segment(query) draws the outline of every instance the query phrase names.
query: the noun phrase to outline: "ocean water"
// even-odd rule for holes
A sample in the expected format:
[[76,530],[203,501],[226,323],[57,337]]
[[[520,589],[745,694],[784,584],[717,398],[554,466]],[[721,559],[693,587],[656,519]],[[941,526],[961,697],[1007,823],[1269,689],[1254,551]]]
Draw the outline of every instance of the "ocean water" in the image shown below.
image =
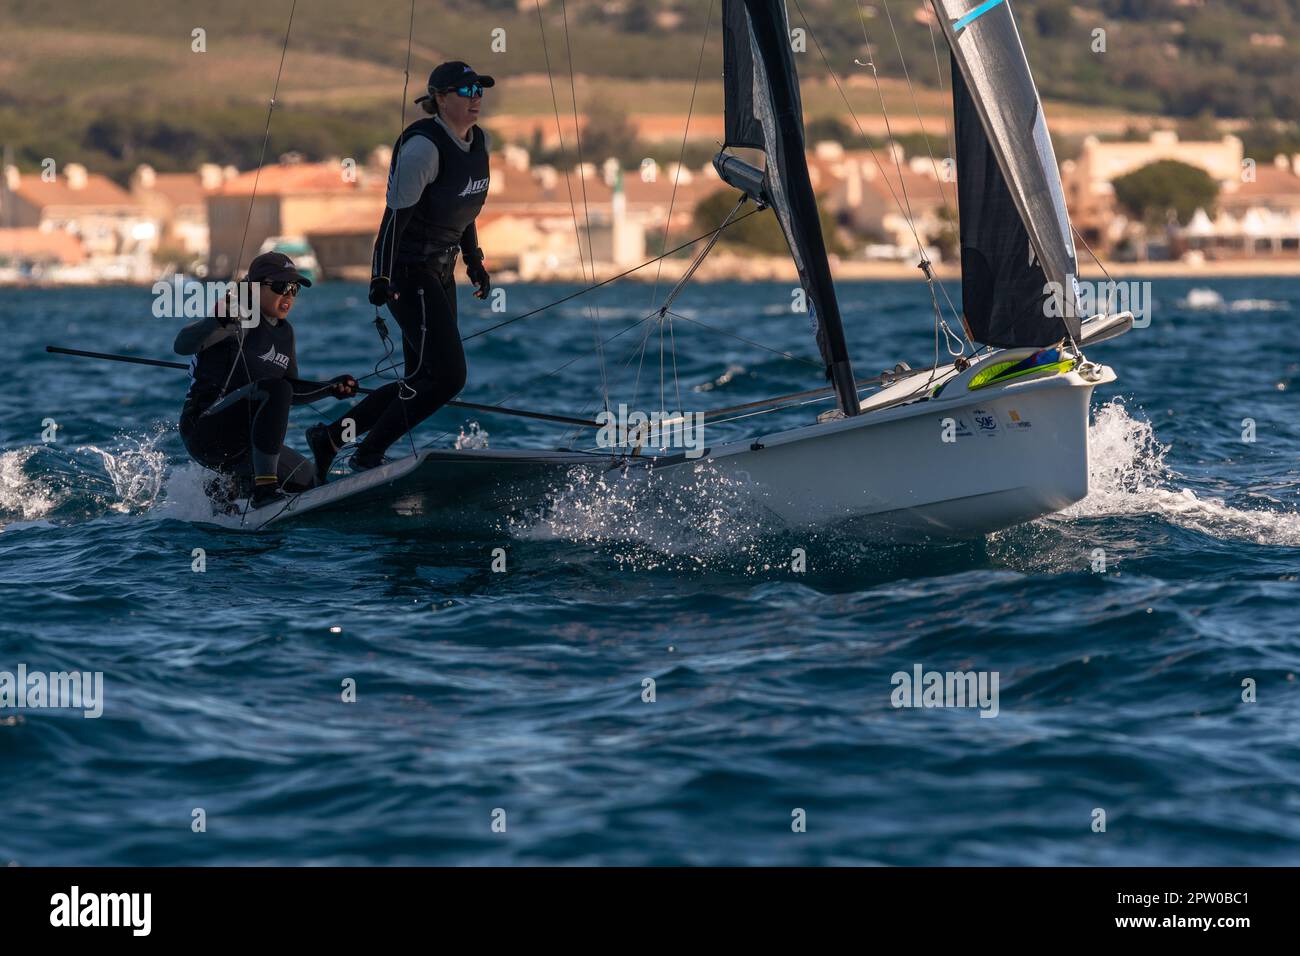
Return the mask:
[[[827,534],[803,542],[761,525],[733,486],[705,472],[691,495],[627,494],[578,475],[556,490],[547,512],[471,540],[410,528],[367,530],[365,515],[255,535],[204,525],[200,470],[187,462],[174,425],[186,384],[184,372],[47,355],[46,343],[168,359],[177,321],[152,317],[149,290],[0,291],[8,399],[0,407],[0,672],[103,672],[102,717],[65,709],[0,709],[0,863],[39,864],[1300,864],[1300,281],[1257,279],[1155,282],[1150,327],[1090,350],[1120,374],[1094,401],[1091,496],[1068,512],[962,546],[898,549]],[[820,385],[805,316],[791,314],[788,286],[723,284],[688,288],[671,328],[634,327],[602,349],[611,396],[636,407],[706,409]],[[599,400],[602,371],[592,347],[650,311],[653,289],[632,284],[473,340],[466,398],[578,414]],[[929,296],[920,284],[862,283],[840,288],[858,374],[934,356]],[[302,295],[294,314],[303,374],[369,373],[381,355],[361,286],[325,284]],[[996,719],[969,708],[895,708],[893,674],[923,670],[996,672],[1001,686]],[[557,446],[563,427],[445,410],[418,431],[419,443]],[[465,332],[560,298],[570,287],[514,285],[500,314],[460,293]],[[709,441],[773,426],[772,418],[721,425]],[[296,409],[289,441],[299,447],[316,410]],[[790,571],[793,546],[807,547],[808,571]],[[819,405],[781,419],[808,420]]]

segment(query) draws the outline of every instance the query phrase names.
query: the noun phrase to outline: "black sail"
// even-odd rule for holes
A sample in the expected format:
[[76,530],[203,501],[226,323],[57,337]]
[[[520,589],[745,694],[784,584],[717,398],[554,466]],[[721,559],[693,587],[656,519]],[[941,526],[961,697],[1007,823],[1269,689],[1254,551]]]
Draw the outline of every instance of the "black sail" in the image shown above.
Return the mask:
[[828,376],[836,391],[841,410],[850,415],[858,414],[860,408],[806,160],[801,101],[783,0],[723,0],[725,113],[727,146],[760,148],[766,156],[766,190],[786,239],[807,297],[809,315]]
[[963,308],[970,333],[975,340],[999,347],[1045,346],[1081,334],[1077,290],[1077,259],[1059,174],[1039,95],[1026,59],[1009,0],[932,0],[953,53],[953,91],[963,284]]

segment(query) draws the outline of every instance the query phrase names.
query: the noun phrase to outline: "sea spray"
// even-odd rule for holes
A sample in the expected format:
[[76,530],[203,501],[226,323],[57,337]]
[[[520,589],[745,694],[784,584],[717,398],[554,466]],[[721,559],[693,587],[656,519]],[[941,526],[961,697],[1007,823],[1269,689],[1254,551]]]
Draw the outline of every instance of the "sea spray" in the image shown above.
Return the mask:
[[99,456],[103,469],[112,485],[114,499],[107,499],[110,508],[121,513],[128,513],[149,508],[158,498],[163,488],[168,456],[156,446],[171,429],[159,428],[141,439],[128,435],[120,437],[118,446],[106,449],[91,444],[77,451],[88,451]]
[[58,505],[58,498],[51,488],[28,472],[27,465],[32,456],[40,451],[40,447],[24,447],[0,453],[0,525],[7,525],[16,520],[32,521],[44,517]]
[[151,508],[162,493],[167,466],[167,454],[158,447],[171,428],[160,426],[143,435],[121,434],[110,444],[77,446],[67,450],[55,444],[22,447],[0,453],[0,526],[17,521],[83,519],[99,517],[108,512],[139,513]]
[[764,557],[761,532],[765,513],[749,485],[706,462],[657,471],[653,467],[607,471],[584,466],[569,470],[564,483],[551,489],[542,508],[511,524],[511,530],[520,537],[543,538],[548,537],[595,546],[611,556],[621,567],[638,570],[678,570],[722,567],[752,573],[771,563]]
[[1170,447],[1160,442],[1150,421],[1132,414],[1120,398],[1098,407],[1089,430],[1090,456],[1090,492],[1086,499],[1043,521],[1148,514],[1160,516],[1171,523],[1217,537],[1252,541],[1261,544],[1300,546],[1300,512],[1235,508],[1216,498],[1204,498],[1179,483],[1184,479],[1165,463]]

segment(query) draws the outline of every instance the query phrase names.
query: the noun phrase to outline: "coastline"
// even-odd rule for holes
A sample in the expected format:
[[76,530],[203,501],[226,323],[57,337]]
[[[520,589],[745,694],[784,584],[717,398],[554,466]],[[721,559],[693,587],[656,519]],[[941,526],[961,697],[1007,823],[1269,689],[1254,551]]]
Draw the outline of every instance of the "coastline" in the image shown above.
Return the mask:
[[[1118,279],[1156,279],[1277,278],[1300,277],[1300,258],[1263,257],[1251,259],[1218,260],[1195,264],[1180,262],[1106,262],[1104,271],[1095,263],[1081,264],[1079,279],[1089,280]],[[789,257],[716,255],[699,266],[691,280],[698,282],[797,282],[797,271]],[[831,274],[836,281],[911,281],[920,277],[918,265],[905,262],[868,262],[831,257]],[[506,269],[493,274],[496,282],[553,283],[586,283],[582,268],[572,267],[525,275]],[[156,280],[88,282],[30,281],[19,282],[0,280],[0,290],[47,288],[151,287]],[[627,280],[645,282],[680,279],[691,263],[688,259],[663,260],[661,271],[648,266],[622,277]],[[955,263],[933,263],[933,275],[943,281],[960,281],[960,267]],[[597,262],[595,268],[596,280],[604,281],[627,270],[627,266]],[[346,275],[335,278],[322,277],[324,281],[365,281],[364,277]]]

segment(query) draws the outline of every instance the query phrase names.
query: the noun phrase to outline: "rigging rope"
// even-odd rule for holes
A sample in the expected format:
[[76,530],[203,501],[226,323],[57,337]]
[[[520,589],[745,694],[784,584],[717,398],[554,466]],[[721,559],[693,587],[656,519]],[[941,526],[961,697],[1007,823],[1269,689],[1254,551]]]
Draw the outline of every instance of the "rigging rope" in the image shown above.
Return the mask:
[[[482,336],[514,323],[547,311],[557,306],[626,277],[705,239],[715,235],[716,230],[712,230],[684,242],[658,256],[653,257],[621,273],[562,297],[547,304],[462,337],[463,342]],[[729,225],[733,226],[761,210],[756,208],[732,221]]]
[[[954,337],[944,317],[935,288],[937,283],[955,320],[958,320],[959,314],[945,287],[935,279],[930,265],[932,265],[923,242],[915,225],[914,216],[902,169],[900,151],[894,139],[891,120],[875,62],[874,50],[867,31],[865,13],[859,0],[858,11],[869,61],[866,65],[871,69],[879,99],[889,141],[894,144],[893,154],[900,187],[906,207],[905,217],[917,243],[921,261],[918,266],[924,274],[930,291],[934,312],[936,342],[941,326],[950,355],[958,357],[965,352],[965,345],[959,352],[953,353],[951,346]],[[956,222],[950,211],[947,193],[945,189],[921,114],[900,41],[886,1],[885,9],[900,61],[923,137],[929,153],[932,167],[943,201],[945,212],[950,220]],[[889,185],[888,174],[881,168],[886,184]],[[872,148],[872,155],[879,167],[881,165]],[[897,196],[890,185],[890,190],[897,204]],[[827,61],[827,67],[834,79],[834,73]],[[848,101],[841,87],[841,94],[848,106]],[[964,331],[966,324],[960,323]],[[969,342],[973,349],[975,343]],[[821,49],[818,43],[819,53]]]
[[[702,71],[702,66],[715,4],[715,0],[710,1],[697,64],[697,70],[689,103],[676,172],[673,178],[672,190],[664,230],[662,244],[666,246],[668,239],[677,190],[695,102]],[[651,303],[657,300],[657,292],[662,270],[662,258],[657,269],[651,298]]]
[[[587,229],[587,248],[591,266],[591,275],[588,279],[587,264],[583,257],[583,246],[571,181],[572,170],[566,170],[565,178],[569,196],[580,265],[584,282],[596,283],[594,249],[586,187],[586,178],[581,145],[581,129],[576,101],[576,80],[573,67],[570,33],[567,20],[567,5],[561,0],[561,8],[567,58],[569,66],[569,78],[575,130],[575,151]],[[601,377],[601,385],[604,404],[608,409],[608,385],[603,352],[601,348],[601,322],[598,306],[588,306],[588,312],[593,318],[593,332]],[[542,27],[543,48],[552,97],[562,161],[564,157],[564,148],[558,103],[544,32]],[[540,28],[543,21],[539,0],[536,1]]]

